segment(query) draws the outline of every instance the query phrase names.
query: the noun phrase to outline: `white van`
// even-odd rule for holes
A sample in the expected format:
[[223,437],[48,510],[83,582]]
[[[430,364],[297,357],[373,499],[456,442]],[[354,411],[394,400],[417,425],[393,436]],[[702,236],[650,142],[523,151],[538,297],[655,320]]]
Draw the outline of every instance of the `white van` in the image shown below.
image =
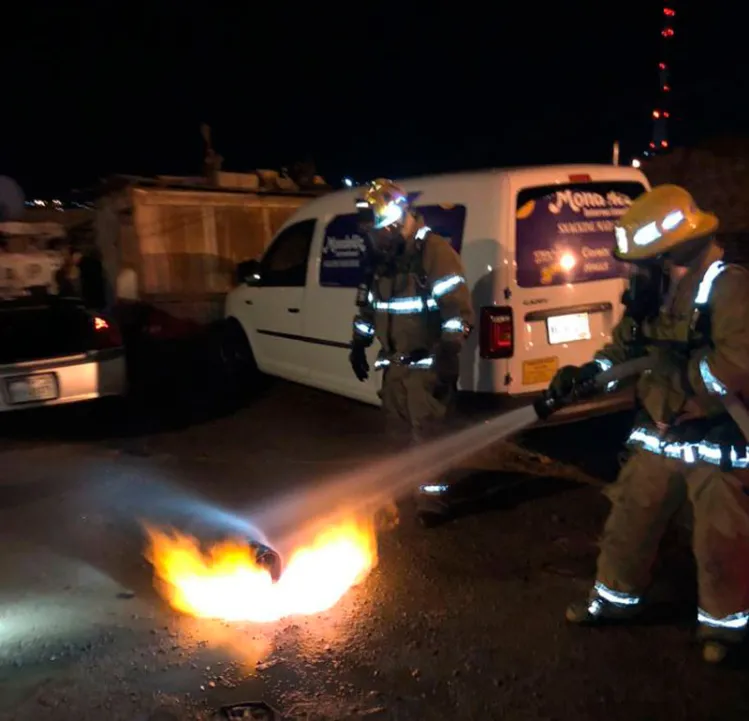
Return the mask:
[[[613,223],[649,185],[643,173],[631,167],[600,165],[573,165],[470,172],[399,180],[432,230],[447,238],[461,255],[478,320],[461,356],[460,390],[520,397],[544,390],[558,367],[585,363],[608,339],[620,315],[625,269],[611,254],[615,243]],[[367,383],[357,381],[347,361],[363,243],[358,230],[355,202],[360,191],[356,188],[327,194],[300,208],[283,226],[261,259],[238,265],[238,285],[226,298],[225,315],[235,358],[247,358],[249,348],[260,371],[376,405],[382,375],[373,371]],[[379,348],[376,342],[369,351],[371,368]]]

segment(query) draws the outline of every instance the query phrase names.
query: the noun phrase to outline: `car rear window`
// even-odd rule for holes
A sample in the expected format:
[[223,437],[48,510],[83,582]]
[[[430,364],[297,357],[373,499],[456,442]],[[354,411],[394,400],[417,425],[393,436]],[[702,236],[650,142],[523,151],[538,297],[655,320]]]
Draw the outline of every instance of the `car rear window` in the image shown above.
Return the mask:
[[612,252],[615,246],[614,222],[646,188],[639,182],[587,182],[578,184],[542,186],[523,189],[518,193],[516,205],[516,261],[517,284],[522,287],[537,287],[579,283],[621,277],[625,275],[625,266],[614,258]]
[[0,302],[0,365],[52,358],[78,354],[91,348],[91,320],[84,307],[77,303],[52,298],[47,301],[28,298]]

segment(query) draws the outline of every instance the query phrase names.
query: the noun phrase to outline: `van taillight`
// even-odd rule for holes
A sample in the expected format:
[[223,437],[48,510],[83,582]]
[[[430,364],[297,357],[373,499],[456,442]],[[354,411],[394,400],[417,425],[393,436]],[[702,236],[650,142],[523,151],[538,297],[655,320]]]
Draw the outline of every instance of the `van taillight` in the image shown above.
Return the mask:
[[513,328],[513,319],[512,308],[507,306],[481,307],[480,320],[480,354],[482,358],[491,359],[508,358],[512,356],[514,347]]
[[93,315],[92,320],[94,343],[96,349],[101,350],[120,347],[123,345],[123,340],[122,335],[118,327],[110,320],[98,315]]

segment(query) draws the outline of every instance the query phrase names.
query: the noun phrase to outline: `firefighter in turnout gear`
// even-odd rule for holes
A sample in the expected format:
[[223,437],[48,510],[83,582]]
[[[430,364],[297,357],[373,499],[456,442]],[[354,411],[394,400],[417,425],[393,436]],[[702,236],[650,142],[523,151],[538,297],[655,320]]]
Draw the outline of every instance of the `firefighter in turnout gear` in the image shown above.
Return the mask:
[[[362,228],[369,241],[369,263],[358,297],[358,312],[354,320],[350,359],[354,373],[363,382],[370,376],[365,350],[377,339],[381,348],[374,368],[384,372],[381,395],[389,433],[413,443],[430,438],[444,426],[454,403],[459,372],[459,354],[474,322],[471,299],[460,257],[447,240],[432,232],[419,215],[411,209],[405,191],[389,180],[379,179],[372,182],[357,204]],[[416,495],[419,517],[426,525],[446,515],[450,510],[445,479],[435,479],[434,483],[420,487]]]
[[617,256],[636,270],[624,299],[626,311],[609,344],[602,348],[588,365],[560,369],[549,390],[562,396],[598,371],[649,354],[654,364],[636,380],[637,418],[627,442],[630,453],[616,483],[607,493],[613,505],[601,541],[595,584],[587,600],[570,605],[566,615],[569,622],[587,624],[627,619],[641,612],[658,546],[670,520],[687,499],[693,510],[693,550],[697,566],[699,599],[697,622],[705,660],[714,664],[723,660],[733,644],[745,641],[748,625],[748,451],[747,428],[748,376],[748,269],[722,260],[723,252],[713,237],[719,222],[715,215],[700,210],[686,189],[664,184],[638,197],[616,225]]

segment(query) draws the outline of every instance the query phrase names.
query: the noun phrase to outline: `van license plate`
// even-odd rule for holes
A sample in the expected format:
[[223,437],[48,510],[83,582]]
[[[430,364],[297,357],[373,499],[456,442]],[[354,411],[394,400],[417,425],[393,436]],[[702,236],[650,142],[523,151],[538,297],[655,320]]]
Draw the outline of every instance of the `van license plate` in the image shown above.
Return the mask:
[[548,338],[551,345],[591,339],[591,334],[588,313],[579,313],[549,317],[547,320]]
[[15,377],[7,380],[7,385],[9,400],[11,404],[20,404],[32,402],[37,402],[56,399],[59,393],[55,374],[36,374],[23,377]]

